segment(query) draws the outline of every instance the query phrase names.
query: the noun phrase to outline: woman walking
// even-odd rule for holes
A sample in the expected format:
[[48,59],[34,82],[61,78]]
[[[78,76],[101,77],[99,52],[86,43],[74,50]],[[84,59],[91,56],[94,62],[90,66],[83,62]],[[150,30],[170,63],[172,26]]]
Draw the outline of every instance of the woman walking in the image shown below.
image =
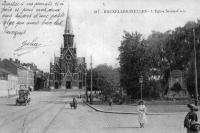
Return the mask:
[[138,121],[140,125],[140,128],[144,128],[144,124],[147,122],[146,113],[146,108],[144,104],[144,102],[142,99],[140,102],[139,100],[139,104],[137,108],[138,114]]

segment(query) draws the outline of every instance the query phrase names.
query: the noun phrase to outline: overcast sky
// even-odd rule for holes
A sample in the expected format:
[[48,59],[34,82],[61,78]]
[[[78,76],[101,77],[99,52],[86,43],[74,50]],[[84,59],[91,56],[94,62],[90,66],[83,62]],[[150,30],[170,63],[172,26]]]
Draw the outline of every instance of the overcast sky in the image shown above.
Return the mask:
[[[78,56],[82,57],[86,57],[86,61],[89,67],[90,61],[90,56],[93,55],[93,60],[94,66],[101,64],[106,63],[115,67],[120,65],[116,59],[119,54],[118,48],[122,39],[123,31],[125,30],[131,32],[137,31],[141,33],[146,37],[154,30],[163,32],[168,30],[173,29],[179,26],[183,26],[187,21],[194,21],[199,18],[200,8],[199,9],[200,1],[198,0],[83,0],[73,0],[69,1],[64,1],[65,5],[63,9],[67,16],[67,11],[68,3],[70,3],[70,14],[77,48],[77,52]],[[51,58],[53,58],[53,55],[59,56],[59,49],[63,41],[63,37],[64,29],[65,25],[59,26],[41,26],[27,27],[27,31],[25,35],[18,37],[14,39],[9,35],[4,33],[2,23],[0,29],[1,29],[0,36],[0,58],[9,58],[11,57],[20,59],[23,62],[32,62],[36,64],[39,68],[45,71],[49,71],[49,63]],[[13,55],[14,50],[19,47],[24,40],[32,40],[34,39],[37,38],[37,42],[48,46],[37,49],[27,54],[22,55],[17,57]],[[129,9],[148,10],[166,10],[164,9],[173,10],[181,10],[185,12],[169,13],[131,13],[103,13],[103,10],[131,10]],[[97,10],[101,11],[99,14],[93,13]]]

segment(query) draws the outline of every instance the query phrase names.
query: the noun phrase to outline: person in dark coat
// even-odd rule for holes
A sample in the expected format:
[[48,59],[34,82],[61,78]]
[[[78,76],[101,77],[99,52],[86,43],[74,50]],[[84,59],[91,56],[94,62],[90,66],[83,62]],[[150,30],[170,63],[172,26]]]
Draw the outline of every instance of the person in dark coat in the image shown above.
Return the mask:
[[198,107],[193,104],[189,104],[187,105],[190,110],[187,114],[184,120],[184,127],[187,128],[187,133],[197,133],[193,131],[196,129],[193,128],[195,123],[196,124],[197,124],[198,118],[196,112],[197,110],[198,112]]
[[112,109],[112,107],[113,101],[111,97],[109,100],[109,104],[111,111]]
[[78,102],[77,101],[75,97],[74,96],[73,101],[74,109],[78,108],[77,107]]

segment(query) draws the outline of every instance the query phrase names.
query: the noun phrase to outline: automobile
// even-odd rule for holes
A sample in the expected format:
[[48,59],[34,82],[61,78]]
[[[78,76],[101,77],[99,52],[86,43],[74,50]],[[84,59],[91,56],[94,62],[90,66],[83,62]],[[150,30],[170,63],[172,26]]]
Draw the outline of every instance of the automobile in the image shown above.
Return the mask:
[[29,96],[30,94],[29,90],[25,89],[20,89],[18,92],[18,96],[16,100],[16,105],[25,105],[26,107],[27,103],[29,106],[31,99]]

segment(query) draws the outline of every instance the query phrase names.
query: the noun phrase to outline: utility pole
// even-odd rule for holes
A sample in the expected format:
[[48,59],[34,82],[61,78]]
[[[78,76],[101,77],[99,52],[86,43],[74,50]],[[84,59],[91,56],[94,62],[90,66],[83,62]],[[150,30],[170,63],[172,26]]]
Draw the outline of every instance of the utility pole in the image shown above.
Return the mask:
[[86,84],[87,84],[86,80],[87,76],[87,70],[85,68],[85,81],[86,94],[86,102],[88,102],[88,94],[87,85]]
[[92,97],[92,93],[93,89],[91,88],[93,87],[92,83],[93,85],[92,80],[92,55],[91,57],[91,65],[90,63],[91,67],[91,82],[90,95],[90,101],[91,105],[93,102],[92,99],[93,101]]
[[195,90],[196,96],[195,94],[196,98],[195,101],[195,105],[198,105],[198,89],[197,76],[197,72],[196,59],[196,52],[195,39],[195,29],[193,29],[194,41],[194,65],[195,69],[194,67],[195,82]]
[[29,74],[29,70],[30,69],[26,68],[27,72],[26,85],[27,90],[28,88],[29,77],[27,76],[29,76],[28,72]]

